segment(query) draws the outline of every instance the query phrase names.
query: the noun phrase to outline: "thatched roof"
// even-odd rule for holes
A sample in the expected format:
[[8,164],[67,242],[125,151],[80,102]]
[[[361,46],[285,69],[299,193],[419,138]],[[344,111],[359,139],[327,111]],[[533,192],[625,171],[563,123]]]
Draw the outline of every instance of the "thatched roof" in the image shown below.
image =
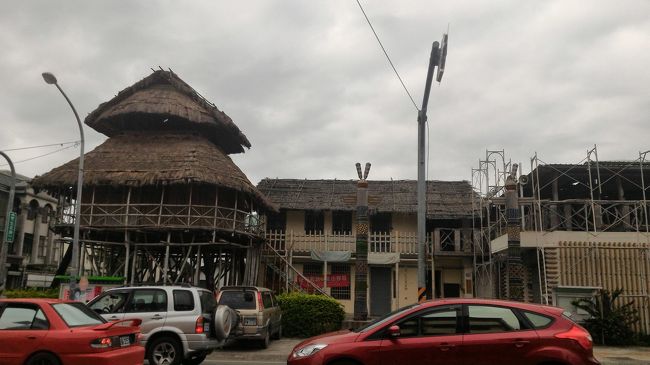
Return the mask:
[[[174,131],[176,132],[130,132],[112,137],[90,152],[85,154],[84,169],[84,185],[140,186],[147,185],[201,183],[214,184],[250,194],[266,209],[276,209],[272,203],[252,185],[243,172],[215,145],[197,133]],[[46,188],[77,185],[78,158],[35,178],[31,181],[34,186]]]
[[221,147],[226,154],[244,152],[244,147],[250,148],[251,144],[245,136],[227,115],[203,97],[171,71],[158,70],[142,80],[121,91],[110,101],[100,104],[98,108],[88,115],[85,120],[86,124],[99,132],[111,137],[124,131],[131,130],[193,130],[201,132],[212,141]]
[[[356,189],[357,182],[353,180],[309,180],[287,179],[264,179],[257,185],[261,192],[282,209],[293,209],[352,210],[356,209]],[[472,216],[472,200],[475,196],[471,186],[467,181],[427,181],[427,219],[445,219],[466,218]],[[368,181],[369,208],[378,212],[390,212],[417,213],[417,181],[407,180],[372,181]]]

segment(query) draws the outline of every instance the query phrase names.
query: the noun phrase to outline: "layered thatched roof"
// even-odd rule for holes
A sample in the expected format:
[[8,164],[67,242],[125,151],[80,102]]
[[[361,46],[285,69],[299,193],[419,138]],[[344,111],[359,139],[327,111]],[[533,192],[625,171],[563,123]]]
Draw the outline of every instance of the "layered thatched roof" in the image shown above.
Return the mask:
[[[292,209],[305,210],[309,209],[326,210],[356,210],[356,189],[357,182],[353,180],[309,180],[287,179],[264,179],[257,185],[261,192],[282,209]],[[466,218],[472,216],[472,200],[476,197],[468,181],[427,181],[427,219],[447,219]],[[368,186],[369,202],[369,208],[378,212],[417,213],[417,181],[411,180],[370,181]]]
[[[85,154],[84,169],[84,185],[140,186],[147,185],[200,183],[213,184],[251,194],[264,208],[275,210],[275,206],[251,184],[243,172],[219,148],[204,137],[196,133],[186,132],[131,132],[111,137],[92,151]],[[45,188],[77,185],[78,158],[35,178],[31,183],[35,186]]]
[[99,132],[111,137],[121,132],[131,130],[193,130],[201,132],[212,141],[221,147],[226,154],[244,152],[244,147],[250,148],[251,144],[245,136],[227,115],[203,97],[171,71],[158,70],[153,72],[150,76],[121,91],[110,101],[100,104],[98,108],[88,115],[85,120],[86,124]]

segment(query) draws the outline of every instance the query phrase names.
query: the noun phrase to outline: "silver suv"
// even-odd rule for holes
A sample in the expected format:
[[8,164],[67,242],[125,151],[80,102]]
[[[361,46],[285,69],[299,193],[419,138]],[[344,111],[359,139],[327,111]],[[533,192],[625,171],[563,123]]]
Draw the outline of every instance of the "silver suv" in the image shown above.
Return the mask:
[[88,303],[89,307],[108,321],[135,318],[141,318],[142,343],[146,350],[145,355],[150,365],[176,365],[180,364],[191,365],[200,364],[210,352],[221,346],[230,333],[231,327],[235,325],[237,313],[225,306],[218,306],[212,293],[205,289],[185,285],[181,286],[147,286],[114,288],[103,293]]
[[231,331],[230,338],[240,340],[256,340],[262,348],[268,348],[271,338],[280,339],[282,335],[282,313],[277,300],[272,291],[266,288],[247,286],[228,286],[222,287],[218,295],[218,301],[219,305],[224,305],[237,311],[239,320]]

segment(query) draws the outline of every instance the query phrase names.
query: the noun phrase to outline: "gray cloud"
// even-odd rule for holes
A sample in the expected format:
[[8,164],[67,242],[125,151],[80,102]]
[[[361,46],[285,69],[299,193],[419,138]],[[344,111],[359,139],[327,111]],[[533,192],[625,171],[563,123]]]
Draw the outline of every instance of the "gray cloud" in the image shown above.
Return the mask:
[[[372,179],[416,178],[416,112],[386,62],[355,1],[258,0],[245,2],[107,1],[36,1],[7,3],[0,14],[0,44],[4,47],[0,65],[0,118],[2,125],[0,149],[76,140],[78,136],[72,113],[54,88],[44,84],[39,73],[47,70],[55,73],[83,116],[150,72],[150,67],[169,67],[232,118],[250,139],[254,148],[233,158],[254,183],[265,177],[318,178],[355,178],[354,162],[373,162]],[[603,1],[515,1],[436,2],[412,0],[404,1],[361,1],[417,103],[420,105],[430,46],[451,23],[450,48],[444,83],[432,89],[429,113],[429,179],[468,179],[487,149],[505,149],[509,157],[525,166],[536,151],[546,162],[579,162],[589,148],[598,143],[600,159],[635,159],[639,151],[650,148],[647,138],[650,112],[650,18],[650,3],[643,0],[619,2]],[[19,172],[28,175],[40,174],[77,156],[78,149],[68,150],[17,165]],[[57,148],[10,152],[13,160],[22,160]],[[88,151],[106,138],[86,128]]]

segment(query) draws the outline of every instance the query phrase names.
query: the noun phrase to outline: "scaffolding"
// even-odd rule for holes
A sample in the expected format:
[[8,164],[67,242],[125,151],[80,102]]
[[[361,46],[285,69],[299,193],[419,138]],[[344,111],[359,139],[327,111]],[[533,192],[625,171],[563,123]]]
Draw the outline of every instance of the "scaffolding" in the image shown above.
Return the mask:
[[[601,288],[611,290],[619,288],[625,289],[623,297],[634,300],[641,317],[638,330],[650,330],[650,229],[648,214],[647,194],[650,172],[649,151],[640,152],[637,159],[626,161],[604,161],[599,159],[596,145],[586,151],[585,158],[573,164],[555,164],[544,162],[536,152],[530,159],[530,171],[524,175],[520,168],[519,183],[519,202],[521,213],[522,247],[526,248],[529,282],[526,301],[558,305],[555,288],[570,287]],[[505,232],[505,201],[502,196],[505,176],[511,165],[504,152],[487,150],[485,160],[479,160],[479,167],[472,170],[472,184],[479,197],[474,206],[474,222],[481,234],[474,252],[474,270],[477,288],[481,285],[489,286],[489,297],[499,296],[500,274],[502,258],[493,246]]]

